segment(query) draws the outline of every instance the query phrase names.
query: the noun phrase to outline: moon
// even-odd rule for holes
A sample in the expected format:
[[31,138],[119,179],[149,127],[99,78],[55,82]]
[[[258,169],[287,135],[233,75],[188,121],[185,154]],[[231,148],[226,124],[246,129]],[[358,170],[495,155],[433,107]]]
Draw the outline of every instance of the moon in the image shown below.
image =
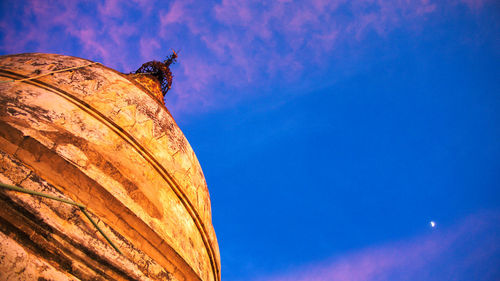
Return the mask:
[[433,229],[436,225],[435,221],[430,221],[430,225]]

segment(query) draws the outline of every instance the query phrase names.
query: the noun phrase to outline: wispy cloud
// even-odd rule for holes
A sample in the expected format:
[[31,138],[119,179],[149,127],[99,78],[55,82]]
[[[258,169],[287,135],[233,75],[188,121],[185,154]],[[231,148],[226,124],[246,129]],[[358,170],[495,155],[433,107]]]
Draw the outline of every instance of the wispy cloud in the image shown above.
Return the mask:
[[[171,48],[182,49],[173,89],[170,104],[183,110],[199,110],[200,105],[206,109],[225,105],[228,100],[238,100],[243,95],[258,92],[252,89],[265,87],[272,79],[282,80],[291,88],[296,87],[306,70],[327,68],[336,58],[345,57],[357,50],[363,50],[365,38],[372,33],[383,38],[395,29],[418,30],[430,17],[439,17],[442,12],[464,7],[476,13],[493,0],[394,0],[390,1],[372,0],[256,1],[206,1],[176,0],[167,2],[140,0],[129,2],[106,0],[92,2],[51,0],[47,1],[15,1],[5,2],[0,23],[0,53],[11,53],[32,51],[70,54],[100,61],[112,67],[125,72],[135,70],[146,60],[154,58],[158,60],[169,54]],[[225,91],[215,90],[220,85]]]
[[[425,0],[391,1],[368,0],[356,1],[339,0],[335,1],[231,1],[227,0],[211,5],[177,0],[170,5],[169,9],[161,12],[162,30],[166,30],[164,38],[174,38],[174,44],[182,45],[189,50],[196,49],[198,63],[210,65],[214,71],[207,72],[205,67],[198,75],[193,70],[203,67],[183,67],[190,73],[185,72],[180,75],[185,77],[182,95],[203,96],[205,107],[218,106],[225,97],[211,89],[221,82],[233,90],[227,92],[253,93],[257,92],[248,89],[264,88],[269,80],[277,78],[289,84],[291,89],[296,86],[307,69],[328,67],[327,63],[339,56],[344,56],[353,49],[363,49],[363,42],[368,34],[374,33],[381,37],[385,37],[395,29],[418,30],[429,17],[438,16],[443,10],[454,9],[465,3],[470,7],[470,0],[458,1],[437,1]],[[193,56],[189,52],[185,52],[184,58]],[[177,38],[187,42],[179,42]]]
[[325,281],[329,280],[370,281],[395,280],[478,280],[499,280],[500,276],[500,235],[498,226],[500,225],[500,212],[486,212],[470,216],[455,226],[432,229],[431,233],[408,240],[364,249],[340,257],[269,276],[262,276],[251,280],[256,281],[264,280],[269,281]]

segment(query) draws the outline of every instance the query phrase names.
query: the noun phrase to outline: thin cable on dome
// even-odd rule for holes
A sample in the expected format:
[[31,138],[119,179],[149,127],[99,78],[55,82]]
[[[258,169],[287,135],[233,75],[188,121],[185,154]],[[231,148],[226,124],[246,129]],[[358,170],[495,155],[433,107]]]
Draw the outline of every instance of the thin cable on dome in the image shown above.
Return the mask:
[[69,200],[40,192],[20,187],[2,183],[0,181],[0,187],[15,191],[24,193],[36,196],[44,197],[50,199],[58,201],[78,207],[94,226],[102,235],[111,246],[120,254],[123,254],[118,248],[102,230],[97,224],[91,217],[87,211],[87,207],[85,205]]

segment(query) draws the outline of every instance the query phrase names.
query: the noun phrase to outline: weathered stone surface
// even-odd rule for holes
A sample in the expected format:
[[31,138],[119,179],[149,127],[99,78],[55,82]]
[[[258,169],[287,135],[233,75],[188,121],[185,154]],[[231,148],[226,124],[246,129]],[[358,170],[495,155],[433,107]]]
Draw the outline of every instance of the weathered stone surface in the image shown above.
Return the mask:
[[1,260],[0,265],[0,280],[8,281],[21,280],[59,280],[63,281],[68,280],[79,280],[72,276],[56,269],[47,262],[42,260],[25,250],[25,248],[14,240],[0,232],[0,256]]
[[8,256],[9,251],[0,251],[9,260],[21,256],[37,259],[36,266],[30,268],[26,263],[27,272],[35,272],[49,263],[49,272],[83,280],[220,280],[220,260],[217,242],[211,222],[210,199],[201,168],[190,145],[161,101],[155,87],[147,81],[134,81],[138,77],[124,75],[98,64],[89,65],[89,61],[72,57],[44,54],[22,54],[0,57],[0,81],[30,77],[70,67],[88,65],[74,70],[61,72],[27,81],[0,83],[0,181],[67,198],[86,205],[99,224],[121,250],[124,255],[117,254],[76,208],[65,204],[10,191],[0,190],[1,205],[7,206],[0,214],[3,235],[17,254]]

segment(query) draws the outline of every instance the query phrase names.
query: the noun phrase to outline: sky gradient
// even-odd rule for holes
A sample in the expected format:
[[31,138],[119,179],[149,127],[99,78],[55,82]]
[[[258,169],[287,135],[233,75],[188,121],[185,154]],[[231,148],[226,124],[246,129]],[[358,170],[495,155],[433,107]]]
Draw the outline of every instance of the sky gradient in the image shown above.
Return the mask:
[[0,54],[39,52],[71,55],[97,61],[124,73],[133,71],[146,61],[164,59],[174,49],[179,51],[179,62],[173,66],[174,83],[166,98],[167,106],[190,142],[201,164],[210,190],[214,225],[220,246],[223,280],[251,281],[270,280],[500,280],[500,67],[500,4],[493,0],[433,0],[193,1],[1,1]]

